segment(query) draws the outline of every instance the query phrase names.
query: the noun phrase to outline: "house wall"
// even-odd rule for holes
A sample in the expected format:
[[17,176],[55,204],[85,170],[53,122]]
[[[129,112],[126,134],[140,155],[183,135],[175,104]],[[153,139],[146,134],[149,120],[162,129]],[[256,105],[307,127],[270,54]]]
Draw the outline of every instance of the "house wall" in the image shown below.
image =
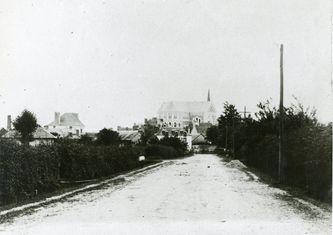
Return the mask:
[[214,112],[208,112],[204,114],[204,122],[207,123],[216,124],[217,120],[216,121],[217,117],[216,119],[216,113]]
[[[85,133],[84,130],[85,129],[81,126],[46,126],[46,128],[49,132],[53,132],[58,133],[61,137],[65,137],[71,134],[71,135],[75,136],[80,136]],[[78,135],[77,134],[78,131]]]
[[191,113],[183,112],[172,112],[168,111],[170,112],[159,112],[159,119],[163,119],[162,124],[166,125],[168,127],[182,129],[188,125],[188,123],[193,122],[198,124],[204,122],[206,122],[205,118],[205,114],[202,112]]
[[54,143],[54,139],[36,139],[34,140],[28,143],[30,144],[28,145],[35,146],[42,144],[46,144],[46,145]]

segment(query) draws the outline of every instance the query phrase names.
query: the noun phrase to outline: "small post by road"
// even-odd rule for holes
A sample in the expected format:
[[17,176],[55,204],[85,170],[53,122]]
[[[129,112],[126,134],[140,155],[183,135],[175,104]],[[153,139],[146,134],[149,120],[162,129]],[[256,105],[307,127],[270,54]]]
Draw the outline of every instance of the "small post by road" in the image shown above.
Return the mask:
[[283,97],[284,93],[283,91],[284,87],[283,80],[283,44],[281,44],[280,49],[280,99],[279,112],[280,116],[279,123],[279,167],[278,171],[279,181],[280,183],[284,181],[285,180],[284,169],[284,159],[283,152],[284,148],[283,143],[284,139],[283,132],[284,125],[283,127],[284,117],[284,110]]

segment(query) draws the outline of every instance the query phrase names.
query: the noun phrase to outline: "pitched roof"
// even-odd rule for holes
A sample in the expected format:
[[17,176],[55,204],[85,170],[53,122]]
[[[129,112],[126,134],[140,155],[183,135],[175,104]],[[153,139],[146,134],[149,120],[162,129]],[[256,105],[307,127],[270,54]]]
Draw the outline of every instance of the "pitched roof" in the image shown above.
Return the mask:
[[64,114],[60,116],[60,123],[57,123],[55,120],[46,126],[80,126],[84,127],[84,124],[80,121],[78,117],[78,113],[64,113]]
[[20,134],[15,130],[9,130],[9,131],[1,137],[6,138],[19,138],[20,136]]
[[159,110],[159,112],[185,112],[192,113],[205,112],[209,111],[211,112],[215,112],[215,110],[214,106],[211,102],[205,101],[171,101],[167,102],[163,102]]
[[36,139],[56,139],[56,137],[49,132],[43,128],[41,127],[37,127],[36,131],[33,134],[33,138]]
[[141,136],[141,134],[137,131],[121,131],[120,130],[119,135],[122,140],[132,141],[131,142],[135,143],[139,141]]
[[191,132],[192,140],[192,144],[200,144],[207,143],[207,139],[206,141],[205,136],[207,134],[200,132],[203,130],[201,130],[204,126],[208,126],[206,125],[201,125],[201,127],[200,129],[200,125],[194,125],[194,126]]
[[205,137],[207,129],[213,125],[210,123],[200,123],[197,127],[196,125],[198,133],[203,134]]
[[[41,127],[37,127],[36,131],[33,134],[33,138],[36,139],[56,139],[56,137],[49,132],[43,128]],[[21,136],[19,132],[15,130],[11,130],[2,136],[4,138],[14,138],[12,139],[19,138]]]
[[192,144],[200,144],[207,143],[206,139],[205,138],[202,134],[198,134],[196,135],[192,135]]
[[6,129],[2,128],[0,131],[0,137],[7,133],[8,131]]

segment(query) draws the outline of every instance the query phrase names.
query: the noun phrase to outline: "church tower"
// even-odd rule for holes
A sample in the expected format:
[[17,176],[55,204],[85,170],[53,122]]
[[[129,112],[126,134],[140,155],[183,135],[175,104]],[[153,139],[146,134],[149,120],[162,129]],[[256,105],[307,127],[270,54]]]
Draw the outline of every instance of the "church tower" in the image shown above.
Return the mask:
[[210,102],[210,88],[208,91],[207,101]]

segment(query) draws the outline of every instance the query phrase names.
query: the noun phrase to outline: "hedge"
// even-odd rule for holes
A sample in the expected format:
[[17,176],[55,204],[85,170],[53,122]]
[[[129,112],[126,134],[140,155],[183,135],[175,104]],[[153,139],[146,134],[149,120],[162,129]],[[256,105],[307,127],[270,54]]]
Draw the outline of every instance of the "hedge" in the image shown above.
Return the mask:
[[56,149],[54,146],[37,146],[39,147],[20,146],[13,142],[0,139],[0,144],[0,205],[15,202],[34,197],[37,194],[41,192],[47,192],[55,190],[58,186],[60,158]]
[[127,147],[86,145],[69,140],[64,140],[51,145],[41,145],[36,147],[21,145],[11,141],[0,139],[0,205],[18,202],[35,197],[38,194],[46,192],[52,192],[61,187],[60,180],[71,181],[75,181],[93,179],[109,176],[116,173],[133,169],[143,165],[138,161],[138,157],[142,152],[141,148],[126,146]]

